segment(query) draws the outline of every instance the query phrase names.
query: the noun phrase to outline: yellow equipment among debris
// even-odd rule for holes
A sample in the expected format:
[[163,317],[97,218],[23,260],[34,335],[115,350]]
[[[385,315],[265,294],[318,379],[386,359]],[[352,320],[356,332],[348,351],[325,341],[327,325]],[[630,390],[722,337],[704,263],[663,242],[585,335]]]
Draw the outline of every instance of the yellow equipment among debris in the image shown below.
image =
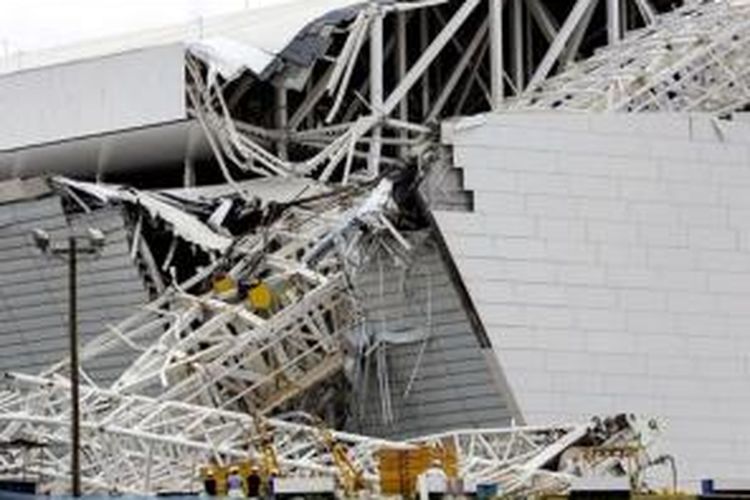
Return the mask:
[[274,441],[273,434],[262,416],[256,414],[254,417],[255,423],[259,433],[259,447],[261,451],[261,467],[260,469],[261,477],[266,480],[273,476],[278,476],[280,472],[280,467],[277,454],[274,445]]
[[337,442],[330,430],[319,424],[322,440],[329,450],[336,466],[340,473],[339,479],[346,495],[351,496],[366,487],[362,471],[349,457],[347,448],[341,443]]
[[211,477],[216,483],[216,496],[225,496],[228,492],[228,478],[231,470],[237,467],[237,471],[243,479],[243,490],[247,487],[245,479],[249,476],[256,465],[252,460],[248,460],[240,462],[223,465],[217,465],[217,464],[201,467],[200,474],[202,483]]
[[253,284],[248,293],[248,302],[255,311],[269,312],[272,308],[274,304],[274,295],[272,289],[264,282],[260,281]]
[[416,494],[417,486],[417,478],[436,462],[440,464],[448,479],[455,482],[458,477],[458,462],[456,450],[451,444],[444,444],[440,446],[421,446],[415,449],[383,449],[378,452],[380,487],[382,495],[399,495],[405,498],[412,497]]
[[215,277],[212,284],[212,287],[215,294],[221,296],[228,293],[232,292],[235,288],[235,282],[229,275],[222,274]]

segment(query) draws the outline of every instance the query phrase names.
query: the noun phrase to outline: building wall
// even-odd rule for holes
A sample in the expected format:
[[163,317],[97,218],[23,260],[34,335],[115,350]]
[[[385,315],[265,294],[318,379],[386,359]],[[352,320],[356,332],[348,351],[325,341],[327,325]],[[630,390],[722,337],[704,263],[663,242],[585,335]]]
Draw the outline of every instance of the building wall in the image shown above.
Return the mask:
[[515,415],[511,403],[495,375],[493,366],[496,361],[481,345],[447,270],[447,266],[434,239],[423,234],[414,240],[415,250],[408,264],[399,266],[385,253],[373,257],[368,265],[357,274],[354,284],[367,321],[365,327],[367,334],[378,337],[385,333],[389,338],[412,341],[386,344],[383,368],[387,373],[392,419],[385,418],[378,378],[377,355],[372,355],[360,374],[357,393],[360,405],[352,421],[352,429],[368,434],[396,438],[408,438],[453,429],[508,426]]
[[559,114],[547,112],[487,115],[445,124],[444,137],[452,144],[455,166],[464,170],[464,188],[474,193],[473,213],[437,212],[437,219],[487,329],[496,354],[527,422],[535,423],[586,418],[599,413],[630,412],[660,417],[665,427],[663,449],[677,455],[681,480],[694,481],[703,477],[736,478],[750,477],[750,426],[746,425],[750,407],[750,220],[750,127],[746,123],[718,121],[707,116],[656,114]]
[[[35,247],[31,233],[35,229],[45,229],[55,241],[62,242],[68,233],[68,220],[58,196],[49,195],[38,198],[0,204],[0,372],[9,371],[37,374],[57,362],[66,358],[68,351],[68,270],[65,262],[42,255]],[[149,297],[131,257],[122,214],[116,209],[79,215],[70,220],[75,228],[97,227],[105,233],[108,241],[99,259],[81,259],[78,268],[78,319],[81,346],[105,330],[107,324],[114,325],[135,311],[135,307],[146,302]],[[83,364],[98,384],[107,385],[130,361],[123,350]]]

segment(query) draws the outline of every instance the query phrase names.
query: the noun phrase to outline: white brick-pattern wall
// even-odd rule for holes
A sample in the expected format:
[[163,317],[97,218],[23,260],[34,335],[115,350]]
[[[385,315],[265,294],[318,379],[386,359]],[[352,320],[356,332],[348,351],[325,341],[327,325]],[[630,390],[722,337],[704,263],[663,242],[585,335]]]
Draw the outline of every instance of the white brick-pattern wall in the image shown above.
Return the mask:
[[486,115],[444,124],[444,140],[453,146],[455,166],[464,170],[465,189],[474,192],[474,212],[437,212],[436,217],[491,339],[495,351],[527,421],[537,423],[586,418],[597,413],[630,412],[660,417],[666,426],[662,448],[677,455],[681,479],[695,485],[700,478],[750,478],[750,121],[720,121],[705,115],[526,113]]

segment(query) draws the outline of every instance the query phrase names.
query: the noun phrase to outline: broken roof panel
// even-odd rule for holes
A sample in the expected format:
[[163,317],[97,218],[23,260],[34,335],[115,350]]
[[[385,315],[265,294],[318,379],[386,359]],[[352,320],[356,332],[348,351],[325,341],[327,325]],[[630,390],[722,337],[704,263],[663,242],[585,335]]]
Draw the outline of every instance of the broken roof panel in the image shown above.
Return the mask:
[[103,202],[120,201],[139,205],[146,209],[151,216],[161,219],[170,224],[174,233],[189,242],[208,250],[225,251],[230,245],[233,240],[215,232],[193,215],[171,204],[156,193],[132,190],[113,185],[94,184],[62,178],[55,178],[56,182],[86,193]]
[[257,74],[261,73],[274,59],[273,55],[249,44],[239,43],[231,39],[220,37],[216,37],[197,41],[188,45],[188,50],[194,55],[207,63],[211,73],[208,79],[213,79],[217,73],[227,80],[232,80],[238,77],[246,68]]

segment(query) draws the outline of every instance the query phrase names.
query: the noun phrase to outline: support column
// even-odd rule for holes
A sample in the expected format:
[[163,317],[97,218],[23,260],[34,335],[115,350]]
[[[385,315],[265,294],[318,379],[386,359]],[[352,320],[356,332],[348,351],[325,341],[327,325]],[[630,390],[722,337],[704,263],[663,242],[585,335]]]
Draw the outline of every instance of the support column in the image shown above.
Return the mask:
[[[396,30],[397,38],[396,61],[398,81],[402,81],[407,71],[407,47],[406,24],[406,14],[403,12],[398,12],[396,16]],[[403,121],[408,121],[409,117],[408,98],[408,94],[399,104],[399,119]],[[400,130],[399,134],[399,138],[403,140],[409,139],[407,130]],[[405,146],[400,149],[400,157],[405,158],[407,151],[407,147]]]
[[288,100],[287,91],[281,84],[275,88],[276,114],[276,128],[283,134],[277,145],[277,152],[280,159],[285,161],[288,160],[287,140],[288,118]]
[[571,36],[579,25],[590,7],[593,8],[596,0],[577,0],[570,13],[561,27],[555,39],[548,49],[544,57],[538,66],[529,84],[529,87],[534,87],[544,80],[550,72],[570,40]]
[[196,179],[195,166],[193,160],[187,156],[184,161],[183,187],[194,187],[196,184]]
[[524,42],[523,19],[523,0],[513,0],[512,19],[513,53],[513,75],[517,93],[520,94],[523,90],[525,86],[524,69]]
[[621,39],[621,21],[620,0],[606,0],[607,20],[608,43],[613,44],[617,42]]
[[[426,118],[431,108],[430,91],[430,79],[429,68],[423,72],[421,80],[422,96],[421,103],[422,105],[421,110],[423,118]],[[420,52],[424,53],[429,44],[429,27],[428,25],[427,8],[419,9],[420,44]]]
[[81,493],[80,436],[80,410],[79,377],[78,341],[77,314],[77,242],[75,236],[71,235],[68,243],[69,287],[68,293],[69,309],[68,321],[69,335],[71,398],[71,488],[73,497],[80,497]]
[[[373,114],[377,117],[379,121],[382,119],[384,95],[383,70],[383,12],[377,7],[374,12],[374,17],[371,24],[370,33],[370,102]],[[372,128],[372,139],[368,159],[368,170],[370,175],[374,176],[378,176],[382,144],[382,126],[379,124]]]
[[503,0],[488,0],[489,4],[490,47],[491,88],[492,104],[492,110],[499,109],[502,104],[504,99],[503,60],[503,17],[502,19]]

